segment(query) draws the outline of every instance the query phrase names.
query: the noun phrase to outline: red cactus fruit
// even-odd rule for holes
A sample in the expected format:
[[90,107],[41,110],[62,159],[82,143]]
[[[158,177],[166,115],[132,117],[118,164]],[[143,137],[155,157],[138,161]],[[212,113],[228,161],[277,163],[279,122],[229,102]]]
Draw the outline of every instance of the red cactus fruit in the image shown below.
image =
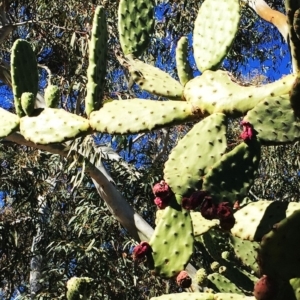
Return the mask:
[[228,216],[230,217],[224,219],[220,219],[220,225],[221,229],[226,230],[224,231],[229,231],[234,227],[235,223],[235,219],[233,215],[232,216]]
[[178,275],[176,279],[177,284],[182,288],[189,288],[191,286],[192,282],[192,280],[186,271],[181,271]]
[[258,300],[274,300],[278,292],[278,285],[275,280],[271,279],[269,276],[265,275],[262,276],[256,283],[254,287],[254,293],[253,291],[254,297]]
[[154,185],[152,190],[155,196],[161,198],[161,199],[169,197],[172,195],[172,192],[169,186],[166,182],[162,180],[158,183]]
[[146,242],[141,242],[140,244],[134,247],[133,252],[133,259],[136,260],[140,260],[144,258],[151,250],[151,246]]
[[233,214],[233,210],[230,206],[228,202],[223,202],[219,204],[217,208],[217,217],[219,218],[220,222],[220,227],[224,230],[228,231],[231,230],[235,223],[235,219]]
[[254,136],[254,132],[253,127],[250,123],[246,121],[242,121],[241,124],[243,127],[243,131],[240,136],[245,142],[249,142]]
[[188,210],[194,210],[202,203],[204,199],[208,194],[206,191],[196,191],[188,198],[186,198],[186,197],[182,199],[182,207]]
[[159,209],[163,209],[167,207],[168,206],[169,198],[164,198],[156,197],[154,200],[155,203]]
[[200,208],[201,215],[205,218],[209,220],[211,220],[217,218],[217,206],[213,203],[212,198],[213,197],[207,196],[204,199]]

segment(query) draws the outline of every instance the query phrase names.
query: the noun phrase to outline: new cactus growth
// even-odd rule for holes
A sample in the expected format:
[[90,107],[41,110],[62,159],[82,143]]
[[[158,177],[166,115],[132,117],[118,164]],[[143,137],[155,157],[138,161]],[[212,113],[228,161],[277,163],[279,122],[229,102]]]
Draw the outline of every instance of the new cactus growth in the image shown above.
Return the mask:
[[12,86],[14,97],[15,108],[18,115],[20,117],[24,116],[25,114],[21,104],[21,97],[23,93],[32,93],[34,98],[36,97],[38,90],[38,76],[37,63],[36,58],[31,46],[27,41],[19,39],[15,41],[12,48],[11,61],[11,66]]

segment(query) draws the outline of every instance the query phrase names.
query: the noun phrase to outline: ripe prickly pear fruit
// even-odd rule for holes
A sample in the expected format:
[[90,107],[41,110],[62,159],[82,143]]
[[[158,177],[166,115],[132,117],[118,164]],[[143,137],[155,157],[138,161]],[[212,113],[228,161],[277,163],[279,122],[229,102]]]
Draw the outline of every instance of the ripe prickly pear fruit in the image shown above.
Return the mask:
[[254,297],[258,300],[274,300],[278,292],[278,285],[275,280],[266,275],[263,275],[255,285],[254,288],[254,293],[253,291]]
[[242,121],[241,124],[243,127],[243,131],[240,136],[244,141],[244,142],[248,142],[252,140],[254,137],[254,133],[255,135],[253,127],[250,123],[246,121]]
[[170,196],[171,194],[172,193],[170,188],[167,183],[163,180],[153,186],[153,192],[156,197],[165,198]]
[[173,195],[173,194],[170,187],[169,186],[164,180],[161,181],[153,186],[153,192],[156,197],[154,200],[155,204],[160,208],[158,209],[164,209],[168,204]]
[[196,191],[189,197],[184,197],[182,200],[182,207],[187,210],[194,210],[199,206],[201,205],[204,200],[204,198],[209,194],[205,191]]
[[233,213],[233,209],[230,207],[228,202],[221,202],[217,207],[217,216],[220,221],[220,226],[222,229],[227,231],[232,229],[235,223],[235,219]]
[[212,198],[213,197],[207,196],[205,197],[200,209],[201,215],[206,219],[211,220],[217,218],[217,206],[213,203]]
[[178,275],[176,279],[177,284],[182,288],[189,288],[191,286],[192,282],[192,280],[189,275],[186,271],[181,271]]
[[133,252],[133,259],[136,260],[141,260],[146,257],[147,254],[151,252],[151,247],[147,242],[143,241],[138,245],[134,247]]
[[156,197],[154,200],[154,202],[157,206],[159,209],[163,209],[167,207],[169,202],[169,198],[167,197],[168,198],[164,198]]

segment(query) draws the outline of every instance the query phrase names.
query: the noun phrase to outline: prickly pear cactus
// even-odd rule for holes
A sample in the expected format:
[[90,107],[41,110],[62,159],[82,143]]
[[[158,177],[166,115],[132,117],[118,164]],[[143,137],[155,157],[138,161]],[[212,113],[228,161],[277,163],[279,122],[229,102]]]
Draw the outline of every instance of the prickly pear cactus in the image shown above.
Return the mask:
[[31,46],[26,40],[19,39],[14,42],[12,49],[11,56],[11,65],[12,87],[12,91],[13,89],[15,107],[17,114],[21,117],[25,115],[24,111],[21,104],[21,97],[23,93],[32,93],[34,98],[36,97],[38,90],[38,78],[37,61],[34,53]]

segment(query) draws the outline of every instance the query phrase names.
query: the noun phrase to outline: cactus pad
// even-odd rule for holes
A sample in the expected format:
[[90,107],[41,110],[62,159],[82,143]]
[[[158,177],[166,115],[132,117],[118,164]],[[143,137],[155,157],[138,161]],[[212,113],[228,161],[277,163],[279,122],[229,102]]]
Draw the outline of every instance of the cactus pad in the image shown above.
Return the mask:
[[218,220],[208,220],[203,217],[202,216],[200,212],[190,212],[191,216],[193,225],[193,230],[194,236],[198,236],[201,235],[206,232],[212,228],[216,226],[218,226],[219,222]]
[[42,144],[57,143],[65,141],[79,136],[89,130],[89,124],[88,120],[76,115],[69,113],[62,109],[57,109],[45,108],[38,116],[30,117],[27,116],[20,119],[20,130],[22,135],[28,140],[33,142],[37,144]]
[[257,135],[261,142],[265,144],[277,144],[292,143],[300,139],[300,121],[295,115],[290,103],[288,95],[281,97],[276,97],[268,98],[259,103],[258,105],[248,112],[244,120],[249,122],[253,126],[257,133]]
[[259,263],[263,274],[268,275],[274,278],[285,280],[289,280],[293,278],[300,277],[300,261],[299,257],[300,249],[300,240],[299,236],[300,220],[300,210],[296,210],[293,214],[274,225],[272,230],[264,236],[261,242],[261,247],[259,253]]
[[193,78],[193,71],[189,64],[188,59],[188,41],[187,37],[181,37],[177,44],[176,53],[176,62],[177,70],[180,82],[183,86],[189,81]]
[[34,109],[35,103],[35,98],[36,98],[34,94],[29,92],[23,92],[21,96],[21,105],[23,110],[26,114],[26,115],[30,116],[32,113]]
[[3,138],[9,135],[18,129],[20,121],[20,118],[16,115],[7,111],[2,108],[0,108],[0,138]]
[[87,76],[88,80],[87,85],[87,94],[85,100],[86,112],[88,117],[92,111],[97,110],[102,106],[102,99],[106,73],[107,47],[107,43],[108,37],[106,20],[104,8],[98,5],[95,11],[93,22],[93,25],[91,33],[91,39],[89,45],[89,63],[87,71]]
[[193,37],[194,43],[194,53],[195,59],[198,69],[202,72],[209,69],[214,70],[218,68],[229,51],[232,43],[237,32],[240,18],[240,6],[238,0],[228,0],[224,1],[206,0],[201,6],[195,24]]
[[58,87],[59,86],[51,85],[51,84],[46,87],[44,97],[46,106],[50,108],[57,108],[59,103],[60,97],[60,91]]
[[177,124],[195,120],[199,118],[197,112],[193,110],[192,106],[185,102],[169,101],[156,101],[137,99],[133,99],[129,100],[115,101],[108,102],[103,106],[101,110],[92,112],[90,116],[90,122],[92,129],[103,132],[122,134],[135,133],[148,131],[167,126],[172,126]]
[[28,92],[32,93],[36,97],[38,90],[38,74],[37,63],[36,58],[31,46],[26,40],[19,39],[14,42],[12,49],[11,58],[11,68],[12,84],[12,88],[14,96],[15,106],[16,111],[19,116],[25,115],[21,106],[21,97],[23,93]]
[[221,160],[215,163],[206,175],[204,179],[202,189],[207,190],[213,198],[215,202],[221,202],[226,201],[233,204],[238,200],[242,200],[247,194],[254,180],[255,174],[256,174],[260,158],[260,146],[257,141],[253,140],[250,144],[242,143],[231,151],[222,156]]
[[243,115],[253,108],[262,100],[268,97],[287,94],[293,86],[295,78],[295,75],[289,75],[275,82],[259,87],[254,86],[244,87],[232,81],[227,72],[219,70],[215,72],[209,71],[204,72],[202,75],[193,79],[186,84],[184,90],[184,98],[196,107],[198,107],[202,113],[206,115],[218,112],[224,113],[228,116],[239,116]]
[[130,66],[129,70],[132,78],[140,87],[140,88],[153,94],[168,98],[169,99],[182,100],[183,87],[178,81],[173,78],[168,74],[156,67],[147,64],[139,60],[135,59],[130,59]]
[[184,196],[190,196],[191,193],[196,190],[201,189],[202,183],[202,178],[208,171],[211,166],[220,159],[222,155],[225,151],[227,146],[226,139],[226,116],[222,114],[213,114],[197,124],[187,133],[185,137],[180,140],[177,145],[172,151],[167,162],[166,162],[164,170],[164,178],[174,193]]
[[208,274],[208,280],[209,282],[208,287],[209,287],[216,291],[227,293],[231,293],[242,294],[243,296],[243,293],[237,286],[224,276],[221,274],[218,273]]
[[135,1],[129,0],[121,0],[119,3],[118,18],[118,22],[119,36],[122,49],[125,55],[132,54],[137,57],[141,55],[147,47],[150,41],[150,37],[154,30],[154,4],[152,0],[139,0]]
[[164,209],[164,213],[155,230],[149,244],[151,245],[153,252],[152,252],[154,263],[154,270],[155,274],[168,278],[175,276],[182,270],[184,270],[193,252],[193,247],[194,243],[192,222],[189,212],[183,209],[177,204],[174,198],[171,205]]
[[149,300],[214,300],[214,294],[210,293],[190,293],[185,292],[181,293],[177,293],[164,295],[157,297],[153,297]]
[[259,244],[257,242],[253,242],[246,240],[244,240],[235,236],[231,235],[229,235],[229,237],[233,246],[236,257],[242,262],[242,264],[253,270],[255,274],[259,275],[259,267],[257,263],[257,252],[259,248]]
[[231,233],[236,236],[242,239],[247,240],[256,241],[260,242],[263,236],[268,233],[270,229],[274,224],[287,217],[291,215],[295,210],[300,209],[300,203],[286,202],[259,200],[259,201],[251,203],[239,210],[234,214],[236,222],[234,227],[231,229]]

